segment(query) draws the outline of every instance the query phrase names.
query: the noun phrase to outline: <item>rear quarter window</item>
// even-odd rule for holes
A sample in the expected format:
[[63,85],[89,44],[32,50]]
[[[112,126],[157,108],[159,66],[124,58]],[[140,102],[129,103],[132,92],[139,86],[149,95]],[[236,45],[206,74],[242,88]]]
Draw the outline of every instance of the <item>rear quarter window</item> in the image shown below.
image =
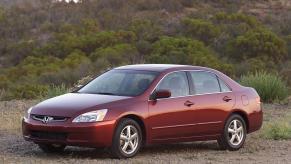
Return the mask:
[[226,83],[219,78],[217,79],[219,79],[219,83],[221,88],[221,92],[228,92],[232,90],[226,85]]

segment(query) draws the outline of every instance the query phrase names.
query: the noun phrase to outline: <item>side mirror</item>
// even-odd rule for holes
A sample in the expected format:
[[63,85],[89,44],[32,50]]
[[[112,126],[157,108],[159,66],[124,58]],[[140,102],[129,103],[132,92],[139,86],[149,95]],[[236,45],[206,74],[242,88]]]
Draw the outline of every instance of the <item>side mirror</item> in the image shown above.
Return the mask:
[[154,92],[151,96],[151,100],[155,100],[163,98],[167,98],[171,97],[171,92],[168,90],[158,90]]

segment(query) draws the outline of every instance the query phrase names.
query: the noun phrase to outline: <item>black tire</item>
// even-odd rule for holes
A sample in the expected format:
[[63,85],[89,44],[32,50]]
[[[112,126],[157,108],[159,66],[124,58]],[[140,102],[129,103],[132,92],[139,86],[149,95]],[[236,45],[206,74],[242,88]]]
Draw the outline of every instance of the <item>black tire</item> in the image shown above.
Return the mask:
[[65,145],[53,144],[38,144],[39,148],[43,151],[47,153],[59,153],[63,152],[66,146]]
[[[246,125],[245,121],[241,116],[237,114],[232,114],[227,120],[224,126],[223,132],[222,134],[217,141],[220,149],[223,150],[227,150],[234,151],[238,150],[242,147],[243,147],[246,137]],[[229,132],[229,126],[231,130],[233,126],[233,124],[235,120],[237,121],[236,124],[241,124],[242,130],[243,131],[237,130],[234,131],[236,132]],[[231,140],[234,134],[235,138],[234,136],[235,140]],[[236,139],[237,143],[233,143]],[[235,136],[237,133],[237,137]]]
[[[136,155],[139,151],[141,147],[142,143],[142,132],[140,127],[138,123],[132,119],[126,118],[122,118],[119,122],[115,130],[113,137],[112,145],[110,149],[112,157],[115,158],[121,159],[126,158],[130,158]],[[122,145],[121,133],[128,127],[129,126],[135,130],[138,138],[135,142],[137,144],[135,149],[132,153],[128,154],[123,151],[121,147]],[[132,141],[128,141],[126,142],[130,142]]]

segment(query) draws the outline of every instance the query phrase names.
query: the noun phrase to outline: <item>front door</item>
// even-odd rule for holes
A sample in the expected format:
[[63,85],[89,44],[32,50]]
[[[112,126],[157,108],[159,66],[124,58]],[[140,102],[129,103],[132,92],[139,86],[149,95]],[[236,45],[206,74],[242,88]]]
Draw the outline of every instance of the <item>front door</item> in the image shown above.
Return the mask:
[[169,74],[164,77],[158,85],[156,89],[157,90],[163,89],[168,90],[172,93],[170,98],[159,99],[154,101],[149,101],[149,110],[150,118],[149,116],[151,139],[154,141],[173,139],[183,136],[189,135],[189,126],[186,126],[193,122],[193,119],[191,115],[191,108],[192,104],[188,100],[190,92],[188,80],[186,73],[186,72],[182,71],[178,72],[174,72]]

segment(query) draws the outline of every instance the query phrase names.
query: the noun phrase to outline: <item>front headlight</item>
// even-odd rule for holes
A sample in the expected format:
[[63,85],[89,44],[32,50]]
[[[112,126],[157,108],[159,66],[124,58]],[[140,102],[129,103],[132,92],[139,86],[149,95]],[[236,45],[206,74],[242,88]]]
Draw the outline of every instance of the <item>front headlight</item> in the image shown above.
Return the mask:
[[89,112],[82,114],[75,118],[72,122],[76,123],[87,122],[94,122],[103,121],[104,118],[108,110],[106,109],[101,109],[103,110],[98,110]]
[[33,107],[29,108],[25,114],[25,118],[29,119],[32,108]]

